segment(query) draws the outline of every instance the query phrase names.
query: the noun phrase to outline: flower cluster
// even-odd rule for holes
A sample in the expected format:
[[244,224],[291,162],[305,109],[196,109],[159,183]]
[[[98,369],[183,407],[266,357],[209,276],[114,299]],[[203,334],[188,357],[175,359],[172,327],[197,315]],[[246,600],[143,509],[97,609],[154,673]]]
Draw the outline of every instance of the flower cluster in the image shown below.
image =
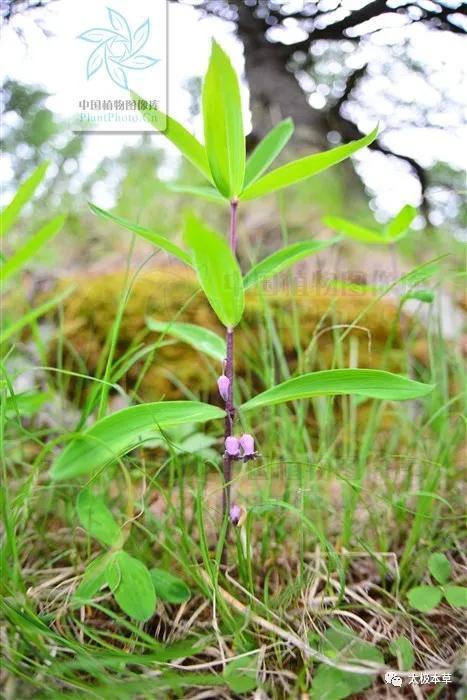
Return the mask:
[[239,438],[230,436],[225,439],[225,450],[226,454],[235,459],[246,461],[257,458],[258,454],[255,450],[254,439],[250,434],[244,434]]

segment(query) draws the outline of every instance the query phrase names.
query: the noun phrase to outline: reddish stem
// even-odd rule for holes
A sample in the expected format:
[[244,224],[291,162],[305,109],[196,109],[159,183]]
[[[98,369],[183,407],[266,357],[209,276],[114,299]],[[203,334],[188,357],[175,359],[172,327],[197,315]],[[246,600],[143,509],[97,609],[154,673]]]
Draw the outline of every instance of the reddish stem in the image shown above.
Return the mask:
[[[234,367],[234,328],[227,328],[226,335],[226,351],[225,374],[229,381],[228,393],[226,403],[226,411],[224,439],[232,436],[235,416],[235,409],[233,401]],[[233,458],[225,452],[223,462],[223,478],[224,482],[223,495],[223,516],[228,517],[230,509],[230,493],[231,487]],[[237,211],[238,201],[231,201],[230,214],[230,246],[234,255],[236,255],[237,237]]]

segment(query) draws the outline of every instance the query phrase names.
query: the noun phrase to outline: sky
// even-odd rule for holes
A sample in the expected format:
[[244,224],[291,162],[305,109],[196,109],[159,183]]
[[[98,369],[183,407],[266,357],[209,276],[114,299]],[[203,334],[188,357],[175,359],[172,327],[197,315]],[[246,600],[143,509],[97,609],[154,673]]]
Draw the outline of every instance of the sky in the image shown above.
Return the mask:
[[[443,158],[458,168],[464,167],[467,148],[467,127],[458,127],[462,111],[467,125],[467,102],[460,103],[462,83],[466,77],[461,58],[465,46],[463,38],[450,34],[437,33],[436,39],[421,26],[407,30],[396,17],[394,27],[375,34],[371,40],[364,43],[358,55],[350,55],[348,61],[363,61],[380,57],[379,71],[371,91],[364,91],[352,109],[352,116],[364,132],[370,130],[379,119],[387,144],[419,159],[426,167]],[[41,9],[18,16],[2,31],[3,77],[34,85],[42,85],[51,95],[47,105],[59,116],[70,117],[70,92],[76,96],[83,67],[81,58],[84,44],[75,40],[78,26],[99,26],[103,23],[96,7],[101,0],[58,0]],[[210,51],[210,40],[214,36],[229,53],[236,68],[242,75],[244,66],[241,44],[235,38],[232,25],[214,18],[203,19],[192,7],[169,3],[167,51],[168,86],[167,95],[169,112],[183,123],[188,123],[191,98],[185,87],[187,79],[204,75]],[[417,182],[411,177],[405,164],[387,160],[375,153],[367,152],[356,157],[357,168],[365,180],[371,180],[374,197],[372,206],[381,221],[396,212],[404,203],[418,204],[420,194]],[[389,65],[384,59],[387,44],[399,42],[406,35],[410,37],[410,55],[427,67],[434,85],[438,85],[457,102],[451,113],[438,107],[439,94],[427,85],[422,75],[408,75],[395,58]],[[89,174],[103,157],[116,155],[123,146],[137,143],[141,137],[130,134],[93,134],[87,140],[83,167]],[[429,111],[440,111],[439,124],[435,129],[413,128],[411,106],[416,104]],[[402,116],[406,118],[402,129],[392,129],[391,96],[394,92],[403,101]],[[310,104],[316,108],[324,106],[326,97],[322,85],[316,85],[310,96]],[[158,145],[173,151],[161,135],[155,135]],[[198,117],[191,126],[200,138],[200,124]],[[160,64],[151,75],[154,81],[162,75]],[[248,101],[247,86],[243,80],[244,104]],[[129,8],[125,13],[130,23],[133,17]],[[245,121],[249,124],[249,112],[245,106]],[[8,167],[4,167],[4,177],[8,178]],[[138,76],[143,78],[150,73],[146,71]],[[124,0],[114,0],[113,7]]]

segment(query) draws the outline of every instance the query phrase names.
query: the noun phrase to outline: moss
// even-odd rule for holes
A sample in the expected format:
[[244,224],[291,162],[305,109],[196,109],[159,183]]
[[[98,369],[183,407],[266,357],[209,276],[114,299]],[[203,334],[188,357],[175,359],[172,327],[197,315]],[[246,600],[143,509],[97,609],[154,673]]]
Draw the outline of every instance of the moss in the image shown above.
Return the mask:
[[[247,294],[245,315],[236,335],[236,353],[237,373],[255,381],[256,370],[267,352],[272,352],[264,331],[264,309],[268,309],[287,363],[293,369],[297,364],[296,340],[304,351],[308,347],[301,370],[323,369],[332,366],[336,351],[335,334],[342,334],[344,326],[351,324],[373,301],[372,297],[340,292],[326,287],[307,287],[298,280],[295,291],[279,283],[267,285],[260,291]],[[199,291],[193,274],[179,267],[174,266],[139,274],[128,297],[118,338],[116,357],[121,357],[139,338],[146,343],[153,342],[159,335],[147,332],[144,318],[151,315],[159,320],[177,320],[198,324],[222,333],[222,329],[204,297]],[[90,373],[96,371],[106,340],[115,318],[125,279],[123,271],[90,278],[63,279],[61,286],[68,287],[74,281],[77,290],[64,302],[65,336],[72,351],[68,352],[66,364],[72,366],[75,351],[80,355]],[[147,400],[181,397],[180,385],[185,385],[189,390],[206,398],[213,387],[212,363],[189,346],[177,342],[158,349],[139,389],[140,395]],[[378,301],[362,318],[343,343],[341,361],[364,367],[382,367],[382,351],[395,315],[393,303]],[[388,369],[401,369],[403,358],[400,336],[397,332]],[[142,360],[125,375],[128,389],[141,373]],[[298,339],[294,333],[293,315],[298,319]],[[315,333],[317,342],[311,343]]]

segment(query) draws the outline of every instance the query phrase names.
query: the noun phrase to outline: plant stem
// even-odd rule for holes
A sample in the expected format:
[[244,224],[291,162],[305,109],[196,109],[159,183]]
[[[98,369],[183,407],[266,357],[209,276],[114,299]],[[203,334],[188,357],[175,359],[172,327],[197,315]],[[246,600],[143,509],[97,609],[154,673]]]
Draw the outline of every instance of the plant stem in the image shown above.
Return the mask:
[[[233,401],[234,367],[234,328],[227,328],[226,335],[226,351],[225,374],[229,380],[229,384],[226,405],[226,412],[224,438],[232,437],[235,414],[235,409]],[[223,518],[228,517],[230,508],[230,497],[232,473],[233,458],[225,452],[223,462],[223,478],[224,482],[223,495]],[[230,208],[230,246],[233,254],[236,255],[237,239],[237,213],[238,201],[232,200]]]

